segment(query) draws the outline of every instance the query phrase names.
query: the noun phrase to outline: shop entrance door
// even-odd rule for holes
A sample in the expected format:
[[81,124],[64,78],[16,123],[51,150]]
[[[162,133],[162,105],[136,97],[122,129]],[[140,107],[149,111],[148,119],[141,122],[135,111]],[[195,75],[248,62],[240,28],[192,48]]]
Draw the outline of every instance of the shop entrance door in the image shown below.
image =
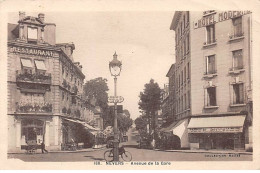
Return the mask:
[[44,128],[43,129],[44,123],[44,122],[40,120],[35,119],[31,119],[27,118],[29,119],[22,119],[21,124],[22,122],[22,128],[21,141],[21,145],[27,145],[27,144],[29,141],[37,144],[40,145],[43,140]]

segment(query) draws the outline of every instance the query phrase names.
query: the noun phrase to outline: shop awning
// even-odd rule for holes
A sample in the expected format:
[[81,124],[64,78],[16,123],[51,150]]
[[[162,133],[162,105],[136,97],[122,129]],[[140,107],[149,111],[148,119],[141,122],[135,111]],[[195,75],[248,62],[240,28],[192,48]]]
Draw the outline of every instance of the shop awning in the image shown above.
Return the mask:
[[175,135],[181,138],[183,135],[185,131],[187,124],[185,127],[185,123],[189,120],[185,119],[187,120],[182,120],[175,122],[174,122],[169,126],[160,130],[160,131],[167,132],[171,132]]
[[21,58],[21,62],[23,67],[27,67],[32,68],[32,64],[30,59],[27,59]]
[[95,128],[86,123],[82,121],[70,119],[64,118],[65,120],[76,123],[83,125],[87,130],[94,131],[100,131],[100,129],[99,128]]
[[215,117],[211,117],[195,118],[191,118],[190,122],[188,126],[189,133],[230,133],[241,132],[243,131],[243,127],[246,116],[247,115],[238,115],[236,116],[231,116]]
[[46,68],[44,62],[44,61],[35,60],[35,64],[37,69],[40,70],[46,70]]

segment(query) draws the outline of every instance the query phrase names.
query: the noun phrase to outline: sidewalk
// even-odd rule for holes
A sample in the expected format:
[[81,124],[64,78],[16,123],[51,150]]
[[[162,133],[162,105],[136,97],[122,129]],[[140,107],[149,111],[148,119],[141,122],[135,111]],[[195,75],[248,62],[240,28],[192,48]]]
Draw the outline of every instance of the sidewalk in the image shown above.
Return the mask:
[[157,149],[153,149],[156,151],[174,152],[192,153],[204,153],[219,154],[238,154],[251,155],[254,153],[252,152],[241,151],[227,150],[200,150],[202,149],[198,150],[167,150]]
[[[89,152],[94,151],[101,150],[106,148],[106,145],[102,145],[100,146],[99,146],[95,148],[90,148],[82,149],[73,151],[67,150],[69,151],[61,150],[50,150],[47,152],[52,153],[74,153],[85,152]],[[10,154],[23,154],[27,152],[24,150],[22,150],[20,151],[7,153]],[[35,154],[41,153],[41,149],[37,149],[36,153]]]

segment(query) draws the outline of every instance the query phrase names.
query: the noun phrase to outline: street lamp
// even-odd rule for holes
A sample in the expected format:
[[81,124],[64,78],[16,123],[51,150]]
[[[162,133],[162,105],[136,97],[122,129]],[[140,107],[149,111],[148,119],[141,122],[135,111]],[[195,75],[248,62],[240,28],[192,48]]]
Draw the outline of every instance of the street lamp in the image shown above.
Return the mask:
[[[110,63],[109,61],[109,69],[112,76],[114,76],[114,96],[115,100],[117,96],[116,84],[117,86],[117,76],[119,76],[120,75],[122,63],[118,60],[117,59],[117,55],[115,51],[115,54],[113,55],[113,59]],[[113,157],[113,161],[119,161],[119,151],[118,153],[119,145],[119,139],[117,123],[117,101],[114,101],[114,142]]]

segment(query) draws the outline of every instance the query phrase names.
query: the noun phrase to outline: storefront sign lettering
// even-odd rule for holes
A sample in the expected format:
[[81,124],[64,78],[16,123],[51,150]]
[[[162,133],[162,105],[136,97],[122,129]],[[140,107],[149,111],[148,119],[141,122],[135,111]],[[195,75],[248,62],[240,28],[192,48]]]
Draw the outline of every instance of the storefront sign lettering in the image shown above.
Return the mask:
[[190,133],[231,133],[242,132],[243,128],[241,127],[228,127],[224,128],[189,128],[188,131]]
[[223,11],[225,12],[221,12],[217,14],[218,13],[213,13],[210,15],[205,16],[201,19],[200,19],[196,22],[194,22],[194,29],[200,28],[203,27],[214,24],[215,23],[224,21],[230,19],[234,18],[251,13],[250,11]]
[[10,52],[17,53],[32,55],[43,56],[47,56],[52,57],[53,55],[53,51],[43,50],[30,48],[16,47],[11,47],[10,50]]

